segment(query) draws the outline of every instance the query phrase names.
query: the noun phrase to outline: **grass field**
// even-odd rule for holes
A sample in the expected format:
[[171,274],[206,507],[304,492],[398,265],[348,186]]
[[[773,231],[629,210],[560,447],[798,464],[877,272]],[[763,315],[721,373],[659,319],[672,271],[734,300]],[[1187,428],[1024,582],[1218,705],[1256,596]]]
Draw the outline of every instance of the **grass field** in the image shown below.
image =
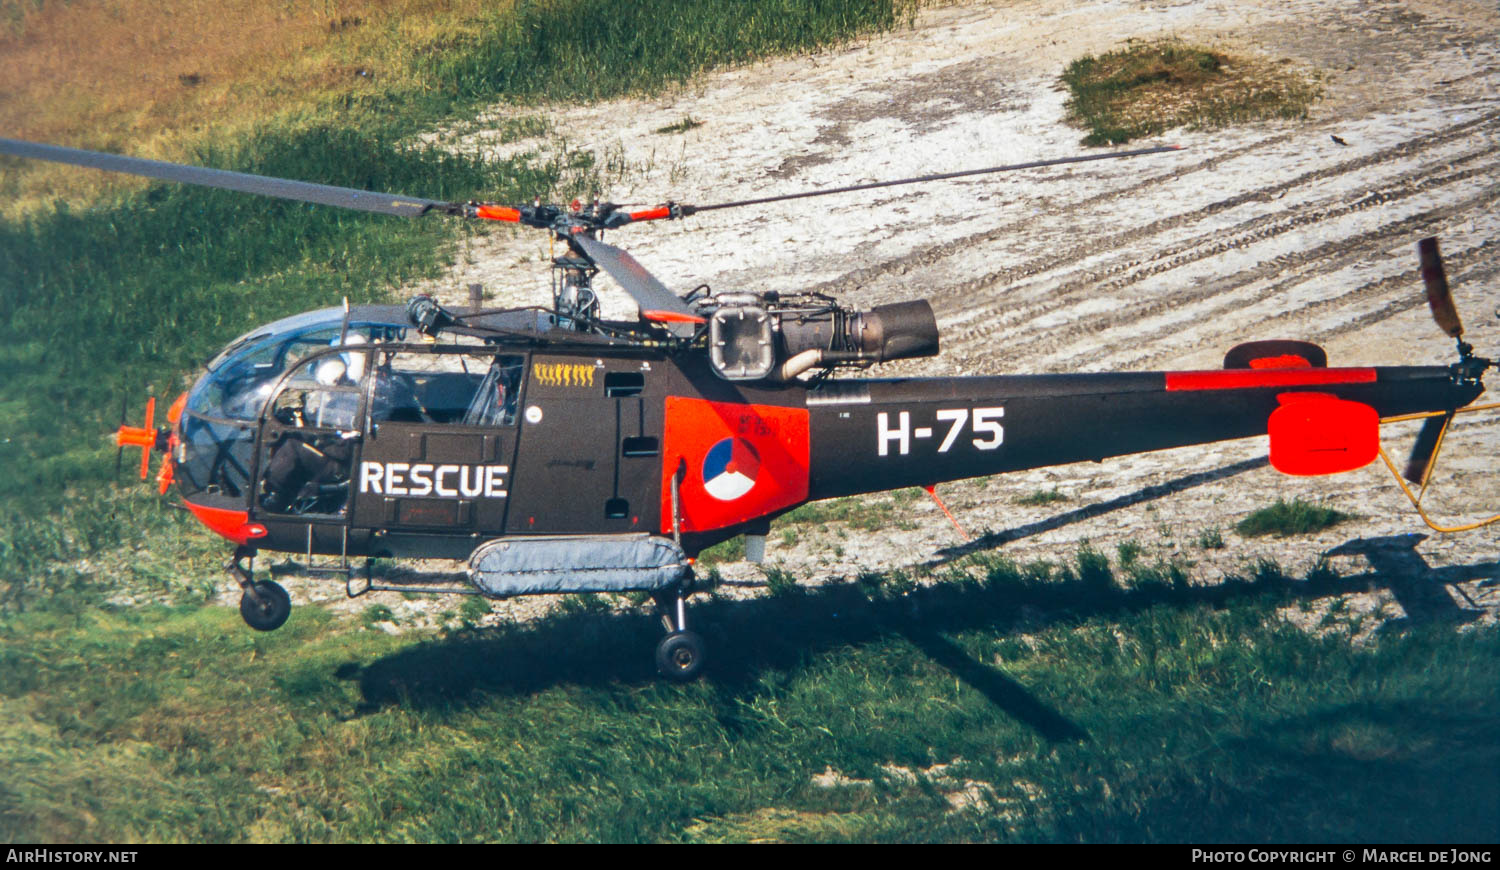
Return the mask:
[[[405,222],[173,187],[110,183],[6,161],[0,241],[0,307],[14,337],[0,352],[0,820],[5,842],[232,841],[1472,841],[1498,838],[1500,636],[1434,624],[1361,632],[1360,617],[1330,609],[1315,632],[1293,627],[1282,615],[1375,580],[1318,574],[1293,580],[1265,563],[1216,588],[1190,587],[1175,567],[1085,549],[1056,564],[983,559],[936,578],[883,573],[812,590],[775,570],[767,597],[705,602],[692,615],[712,650],[707,679],[685,687],[660,682],[649,665],[657,622],[626,602],[579,596],[537,623],[474,629],[485,603],[465,600],[444,630],[379,631],[392,612],[345,615],[305,605],[275,634],[252,633],[232,609],[207,605],[222,580],[223,542],[138,488],[113,488],[111,431],[125,397],[135,417],[147,389],[170,399],[203,360],[247,326],[318,305],[387,298],[401,282],[438,271],[465,229],[444,223]],[[669,86],[707,68],[826,45],[901,25],[911,4],[821,0],[445,3],[428,0],[345,0],[308,6],[128,0],[105,4],[0,1],[0,122],[14,135],[427,197],[501,199],[589,190],[593,169],[561,152],[489,164],[412,146],[414,132],[454,123],[483,102],[587,99]],[[868,533],[895,520],[914,489],[877,501],[811,505],[788,517],[787,532],[834,521]],[[89,65],[97,64],[65,100],[51,78]]]
[[1500,831],[1493,783],[1500,753],[1491,737],[1500,718],[1499,637],[1429,626],[1353,646],[1345,630],[1310,635],[1275,618],[1276,609],[1303,605],[1341,582],[1328,576],[1290,582],[1271,569],[1219,589],[1115,586],[1095,554],[1069,566],[1019,568],[997,558],[920,591],[890,591],[870,582],[699,606],[694,616],[715,654],[707,679],[684,688],[659,681],[648,664],[656,630],[650,616],[588,599],[533,625],[396,637],[305,607],[272,636],[248,632],[229,609],[186,606],[29,613],[0,622],[0,767],[0,834],[11,840],[283,841],[995,840],[1277,842],[1492,840]]

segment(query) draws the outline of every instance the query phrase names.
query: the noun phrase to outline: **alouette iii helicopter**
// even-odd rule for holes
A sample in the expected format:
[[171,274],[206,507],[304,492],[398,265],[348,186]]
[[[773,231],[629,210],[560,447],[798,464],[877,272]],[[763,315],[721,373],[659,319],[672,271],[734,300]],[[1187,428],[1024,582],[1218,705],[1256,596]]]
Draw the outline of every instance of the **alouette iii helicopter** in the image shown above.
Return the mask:
[[[1284,473],[1317,476],[1360,468],[1379,456],[1396,472],[1379,443],[1380,423],[1425,418],[1404,475],[1424,488],[1448,424],[1483,392],[1482,375],[1493,364],[1464,343],[1434,238],[1420,242],[1421,271],[1434,317],[1459,346],[1453,365],[1331,368],[1321,347],[1303,341],[1254,341],[1229,349],[1222,370],[876,379],[829,377],[836,371],[939,352],[933,308],[921,300],[857,310],[813,292],[670,291],[627,252],[600,240],[601,232],[644,221],[681,219],[703,211],[982,174],[1174,151],[1170,146],[1081,156],[700,206],[671,203],[633,212],[609,203],[522,206],[428,200],[0,139],[0,153],[403,217],[433,213],[517,223],[552,233],[565,249],[554,261],[551,309],[446,308],[427,295],[399,305],[345,305],[297,315],[251,330],[225,347],[155,427],[153,398],[141,427],[120,426],[116,443],[142,447],[142,478],[155,451],[167,454],[157,479],[162,493],[175,481],[187,511],[237,546],[227,569],[243,589],[240,613],[253,629],[272,631],[288,619],[291,599],[281,585],[252,573],[258,550],[305,553],[310,571],[341,575],[351,597],[373,590],[462,592],[497,597],[543,593],[647,591],[657,600],[667,632],[656,649],[657,668],[671,679],[692,680],[704,666],[704,643],[687,625],[685,599],[695,588],[694,557],[716,542],[744,533],[748,558],[759,561],[771,519],[808,501],[1034,468],[1269,433],[1269,462]],[[350,557],[466,558],[470,588],[375,584],[369,569],[357,579]],[[640,314],[634,322],[603,320],[591,280],[601,269],[634,297]],[[339,557],[332,566],[314,566],[315,555]]]

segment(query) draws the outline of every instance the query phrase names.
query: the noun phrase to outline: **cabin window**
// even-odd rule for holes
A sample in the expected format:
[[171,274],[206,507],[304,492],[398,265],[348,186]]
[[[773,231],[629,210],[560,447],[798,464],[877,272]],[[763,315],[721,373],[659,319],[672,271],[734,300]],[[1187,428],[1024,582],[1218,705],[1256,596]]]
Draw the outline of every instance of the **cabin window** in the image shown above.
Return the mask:
[[497,426],[512,426],[516,424],[520,395],[522,374],[524,367],[524,357],[520,355],[503,355],[495,358],[485,375],[472,401],[466,410],[463,422],[468,425]]
[[276,383],[284,373],[309,355],[341,343],[354,344],[401,340],[405,331],[400,325],[357,320],[349,323],[345,332],[343,312],[337,309],[325,309],[281,320],[245,335],[233,342],[208,364],[208,371],[190,391],[186,411],[204,416],[252,421],[259,417]]
[[514,425],[524,357],[520,355],[491,356],[470,353],[420,352],[386,352],[377,356],[370,388],[370,419],[376,424],[384,422],[494,426]]
[[352,430],[357,428],[362,389],[360,384],[367,362],[368,353],[356,351],[322,354],[299,365],[273,400],[270,416],[282,424],[296,428]]
[[326,352],[308,357],[292,372],[281,390],[272,400],[269,416],[273,419],[265,431],[259,485],[256,500],[260,508],[275,514],[339,516],[347,510],[350,474],[358,429],[369,350],[361,343],[341,352]]

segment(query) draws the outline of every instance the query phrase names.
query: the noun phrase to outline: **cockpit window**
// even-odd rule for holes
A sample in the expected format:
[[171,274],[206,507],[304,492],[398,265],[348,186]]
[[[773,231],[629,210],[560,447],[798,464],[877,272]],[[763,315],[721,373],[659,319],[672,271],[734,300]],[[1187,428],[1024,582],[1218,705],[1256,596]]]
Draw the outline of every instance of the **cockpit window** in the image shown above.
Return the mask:
[[[249,333],[234,342],[209,363],[209,370],[190,392],[186,410],[206,417],[252,420],[259,416],[272,389],[281,375],[303,358],[338,341],[343,329],[343,311],[337,307],[284,319]],[[403,324],[350,320],[348,343],[368,343],[378,341],[401,341],[406,334]]]

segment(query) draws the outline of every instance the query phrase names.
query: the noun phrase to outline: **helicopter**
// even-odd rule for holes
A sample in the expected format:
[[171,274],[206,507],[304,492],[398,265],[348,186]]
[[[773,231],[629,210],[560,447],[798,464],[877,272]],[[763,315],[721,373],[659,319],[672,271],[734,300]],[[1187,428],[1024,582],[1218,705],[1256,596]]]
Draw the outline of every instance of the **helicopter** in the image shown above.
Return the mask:
[[[692,569],[698,553],[724,540],[745,534],[747,559],[760,562],[772,520],[806,502],[967,478],[1268,434],[1270,465],[1289,475],[1324,475],[1359,469],[1380,457],[1396,474],[1425,488],[1444,435],[1456,414],[1494,407],[1473,405],[1493,360],[1474,355],[1452,301],[1435,237],[1419,242],[1421,273],[1434,319],[1458,343],[1459,361],[1445,366],[1330,367],[1324,349],[1304,340],[1260,340],[1231,347],[1220,370],[903,378],[838,377],[840,373],[939,353],[937,318],[925,299],[855,309],[823,293],[697,289],[681,297],[603,235],[639,222],[686,219],[699,212],[991,173],[1173,152],[1177,145],[1091,154],[706,205],[666,204],[633,211],[609,202],[516,205],[422,199],[0,138],[2,154],[408,218],[432,214],[508,222],[548,232],[564,249],[552,262],[552,304],[544,308],[448,307],[423,294],[402,305],[344,305],[299,314],[252,329],[223,348],[156,426],[153,397],[141,426],[120,425],[115,443],[142,448],[141,478],[148,477],[152,454],[165,453],[156,482],[163,495],[175,483],[184,509],[236,547],[226,569],[242,590],[240,614],[257,631],[284,625],[292,604],[283,586],[254,574],[259,550],[305,554],[309,573],[342,576],[350,598],[372,591],[449,592],[495,597],[582,592],[647,592],[655,599],[666,631],[654,655],[664,677],[687,682],[703,672],[705,641],[688,626],[686,599],[703,587]],[[467,587],[375,583],[370,566],[374,557],[464,560]],[[1424,419],[1403,473],[1379,445],[1381,423]],[[634,321],[603,319],[593,279],[602,271],[633,297],[640,311]],[[350,559],[366,558],[362,578]]]

